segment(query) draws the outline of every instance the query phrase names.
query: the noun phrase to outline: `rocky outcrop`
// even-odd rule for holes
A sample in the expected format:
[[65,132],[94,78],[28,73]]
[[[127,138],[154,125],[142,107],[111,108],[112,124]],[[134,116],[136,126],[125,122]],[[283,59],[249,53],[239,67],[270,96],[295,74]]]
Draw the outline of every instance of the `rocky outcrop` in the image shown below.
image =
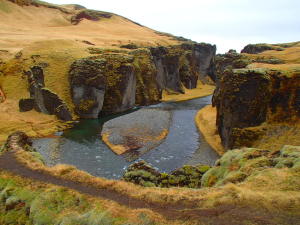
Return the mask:
[[8,136],[8,137],[3,149],[5,151],[17,151],[21,150],[30,151],[34,151],[32,147],[32,142],[28,136],[23,132],[19,131],[17,131]]
[[128,50],[124,50],[89,48],[88,51],[95,56],[77,60],[72,65],[69,72],[72,96],[76,113],[82,118],[97,118],[99,114],[108,114],[122,112],[132,108],[136,105],[146,105],[158,103],[162,96],[162,91],[167,90],[171,92],[184,93],[184,86],[190,89],[195,88],[199,79],[203,82],[209,82],[215,76],[214,71],[214,59],[216,47],[208,44],[185,43],[177,46],[163,47],[141,48]]
[[205,83],[209,82],[209,77],[213,80],[215,75],[214,70],[214,59],[216,51],[216,47],[208,44],[201,43],[201,44],[190,43],[186,43],[179,46],[152,48],[150,49],[153,56],[154,62],[158,72],[157,80],[161,89],[165,88],[177,92],[183,92],[182,83],[186,88],[191,89],[195,88],[197,84],[197,80],[200,80]]
[[241,53],[256,54],[269,50],[271,50],[282,51],[283,49],[279,47],[277,47],[267,44],[250,44],[246,46],[245,45],[244,49],[242,49]]
[[73,63],[70,70],[70,75],[71,93],[74,105],[75,105],[75,112],[82,118],[98,118],[99,114],[102,109],[104,99],[104,95],[106,86],[106,79],[103,73],[106,65],[106,61],[104,60],[80,59]]
[[71,18],[71,22],[73,25],[77,25],[78,24],[84,19],[95,21],[98,21],[104,18],[111,18],[112,16],[112,14],[110,13],[93,10],[85,9],[82,10],[73,16]]
[[134,73],[133,60],[132,56],[125,54],[102,54],[100,55],[78,60],[73,63],[69,72],[71,88],[72,98],[75,105],[75,110],[78,115],[83,118],[98,118],[100,111],[104,114],[110,114],[125,111],[135,106],[136,82],[136,77]]
[[176,170],[169,174],[165,173],[161,173],[148,164],[144,161],[139,161],[129,166],[126,171],[123,177],[123,180],[147,187],[180,187],[197,188],[201,188],[201,179],[205,172],[211,168],[209,166],[203,165],[194,166],[186,165]]
[[238,69],[234,70],[228,70],[224,73],[217,90],[214,94],[213,103],[217,108],[217,126],[223,144],[225,148],[230,149],[243,146],[249,146],[262,134],[263,130],[257,130],[253,127],[261,125],[264,122],[282,122],[300,119],[299,108],[299,94],[300,74],[286,74],[282,72],[271,70],[257,69],[253,70],[247,69]]
[[25,112],[29,111],[33,109],[35,104],[35,100],[33,99],[21,99],[19,102],[19,108],[20,112]]
[[33,66],[29,71],[25,72],[28,78],[30,97],[30,99],[21,99],[19,102],[20,111],[30,111],[33,107],[36,111],[51,115],[56,115],[60,119],[66,121],[72,120],[72,116],[68,108],[64,102],[54,93],[45,87],[44,76],[43,69],[38,66]]

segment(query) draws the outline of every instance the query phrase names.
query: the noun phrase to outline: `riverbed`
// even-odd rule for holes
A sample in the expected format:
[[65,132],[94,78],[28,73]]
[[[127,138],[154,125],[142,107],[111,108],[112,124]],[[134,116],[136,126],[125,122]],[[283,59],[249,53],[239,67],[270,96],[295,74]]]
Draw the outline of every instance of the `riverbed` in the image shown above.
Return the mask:
[[[62,136],[55,138],[42,138],[33,140],[33,147],[37,149],[43,156],[47,165],[52,166],[58,164],[70,164],[95,176],[103,177],[111,179],[120,179],[128,166],[135,162],[129,162],[124,156],[115,154],[102,142],[100,134],[104,123],[109,120],[133,112],[130,111],[125,113],[96,119],[87,119],[79,121],[76,125],[60,134]],[[194,118],[198,110],[211,103],[211,96],[180,102],[167,102],[145,107],[153,109],[166,110],[170,112],[172,116],[169,133],[163,143],[135,160],[144,160],[149,163],[162,172],[170,172],[186,164],[192,165],[199,164],[204,164],[213,165],[218,158],[218,155],[206,142],[195,126]]]

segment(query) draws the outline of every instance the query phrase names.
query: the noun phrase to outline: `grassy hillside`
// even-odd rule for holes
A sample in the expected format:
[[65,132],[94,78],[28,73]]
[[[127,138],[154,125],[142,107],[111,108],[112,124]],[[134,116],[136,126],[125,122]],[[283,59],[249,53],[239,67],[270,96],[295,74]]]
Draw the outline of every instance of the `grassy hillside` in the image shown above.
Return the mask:
[[22,130],[32,136],[46,136],[66,126],[52,116],[44,115],[32,111],[20,114],[18,107],[19,98],[29,98],[27,78],[24,74],[32,65],[43,66],[45,78],[45,86],[59,96],[69,107],[73,114],[73,105],[71,100],[68,74],[71,63],[77,59],[92,56],[88,48],[92,47],[110,51],[125,45],[132,44],[139,46],[173,45],[179,43],[172,36],[160,33],[138,24],[120,16],[110,13],[87,10],[79,6],[70,5],[60,6],[38,1],[16,1],[0,0],[0,89],[6,97],[0,108],[1,121],[0,142],[4,141],[9,133],[16,130]]
[[273,50],[269,50],[262,52],[258,54],[244,54],[247,56],[257,61],[261,61],[262,62],[253,63],[248,66],[250,68],[264,68],[280,70],[289,72],[290,73],[296,72],[300,72],[300,42],[291,42],[293,43],[289,43],[270,45],[266,45],[269,46],[274,49]]

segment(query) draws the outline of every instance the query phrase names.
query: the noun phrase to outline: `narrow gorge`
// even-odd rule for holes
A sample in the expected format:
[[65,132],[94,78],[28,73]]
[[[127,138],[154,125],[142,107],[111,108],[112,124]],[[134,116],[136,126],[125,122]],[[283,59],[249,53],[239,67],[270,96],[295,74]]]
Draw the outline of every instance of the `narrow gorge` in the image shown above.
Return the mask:
[[[234,48],[223,54],[218,53],[226,47],[195,41],[154,30],[115,13],[89,9],[77,4],[58,5],[36,0],[0,0],[0,225],[11,225],[211,225],[300,225],[300,41],[278,44],[248,44],[238,53]],[[180,13],[175,21],[165,16],[162,25],[168,19],[179,28],[189,16],[184,16],[186,11],[196,18],[206,13],[199,10],[195,15],[192,8],[198,4],[180,4]],[[170,15],[175,3],[166,8],[162,3],[156,6],[155,12],[164,9],[164,15]],[[210,24],[207,17],[200,22],[194,20],[185,26],[197,30],[197,23]],[[151,21],[160,17],[153,12]],[[199,37],[206,37],[204,30]],[[145,19],[147,14],[141,11]]]

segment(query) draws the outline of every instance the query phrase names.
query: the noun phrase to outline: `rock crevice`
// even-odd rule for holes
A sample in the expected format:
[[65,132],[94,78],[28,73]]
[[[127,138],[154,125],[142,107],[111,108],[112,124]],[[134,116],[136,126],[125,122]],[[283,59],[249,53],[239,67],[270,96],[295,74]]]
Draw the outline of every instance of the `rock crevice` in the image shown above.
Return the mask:
[[36,111],[51,115],[56,115],[60,120],[68,121],[72,120],[72,116],[66,104],[60,99],[58,95],[54,93],[50,90],[45,87],[44,77],[44,73],[42,68],[38,66],[33,66],[30,70],[25,72],[26,76],[27,75],[29,87],[30,99],[21,99],[19,102],[19,107],[21,112],[29,111],[35,109]]

